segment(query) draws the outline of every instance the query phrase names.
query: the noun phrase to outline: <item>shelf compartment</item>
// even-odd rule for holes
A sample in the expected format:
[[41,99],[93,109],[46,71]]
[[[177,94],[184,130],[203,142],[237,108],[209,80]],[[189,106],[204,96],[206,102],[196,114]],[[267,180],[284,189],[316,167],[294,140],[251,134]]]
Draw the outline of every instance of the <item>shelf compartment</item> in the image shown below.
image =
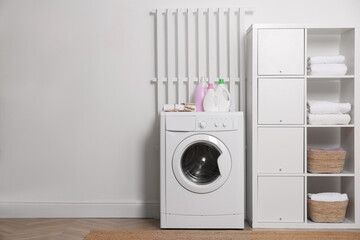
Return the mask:
[[340,174],[354,174],[354,128],[330,127],[321,127],[317,128],[313,127],[314,128],[307,128],[307,148],[316,148],[325,149],[341,147],[347,152],[344,166],[344,170]]
[[[354,79],[341,80],[341,78],[325,78],[323,79],[313,79],[307,81],[307,101],[312,100],[323,101],[327,101],[339,103],[350,103],[352,108],[349,114],[351,118],[349,125],[335,125],[333,126],[345,127],[350,126],[352,128],[355,121],[354,116],[355,116],[354,111]],[[308,128],[314,125],[307,124]],[[322,126],[328,126],[327,124]]]
[[347,71],[347,75],[354,75],[354,62],[355,30],[351,28],[347,28],[329,29],[314,28],[307,30],[307,49],[308,57],[317,56],[326,56],[341,55],[345,56],[345,63],[348,69]]
[[[312,176],[307,178],[307,193],[315,193],[330,192],[347,193],[349,200],[345,217],[346,221],[342,223],[330,223],[333,224],[338,224],[355,223],[355,206],[354,181],[354,177],[348,176],[342,176],[320,177],[314,177]],[[324,223],[318,223],[312,222],[309,218],[306,222],[316,224],[326,224]]]

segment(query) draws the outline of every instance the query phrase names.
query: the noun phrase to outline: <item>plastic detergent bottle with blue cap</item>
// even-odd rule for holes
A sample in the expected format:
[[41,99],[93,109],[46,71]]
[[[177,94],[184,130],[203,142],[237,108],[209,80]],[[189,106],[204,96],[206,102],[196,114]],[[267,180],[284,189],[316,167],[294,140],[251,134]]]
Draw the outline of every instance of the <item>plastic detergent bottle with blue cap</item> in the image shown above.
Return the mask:
[[215,91],[215,94],[217,98],[218,104],[218,111],[223,112],[228,112],[230,109],[231,102],[230,99],[230,94],[226,87],[225,88],[224,79],[219,79],[219,83]]

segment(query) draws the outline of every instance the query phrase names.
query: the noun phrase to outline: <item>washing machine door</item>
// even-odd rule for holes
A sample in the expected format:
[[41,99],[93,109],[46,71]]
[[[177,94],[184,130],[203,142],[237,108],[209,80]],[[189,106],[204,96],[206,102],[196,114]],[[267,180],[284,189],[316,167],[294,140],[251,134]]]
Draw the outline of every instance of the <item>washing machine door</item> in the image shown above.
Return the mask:
[[231,171],[231,157],[229,152],[225,145],[218,139],[212,136],[203,134],[197,134],[189,137],[183,140],[177,147],[174,153],[172,164],[174,174],[178,182],[186,189],[195,193],[208,193],[214,191],[219,188],[225,183],[229,176]]

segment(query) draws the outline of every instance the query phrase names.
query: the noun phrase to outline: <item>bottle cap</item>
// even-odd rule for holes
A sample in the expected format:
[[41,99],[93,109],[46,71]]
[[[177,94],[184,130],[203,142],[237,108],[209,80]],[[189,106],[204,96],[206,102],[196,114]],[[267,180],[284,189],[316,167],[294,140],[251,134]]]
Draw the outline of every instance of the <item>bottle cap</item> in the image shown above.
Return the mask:
[[213,84],[211,83],[208,84],[208,89],[213,89]]
[[224,79],[219,79],[219,84],[224,84]]

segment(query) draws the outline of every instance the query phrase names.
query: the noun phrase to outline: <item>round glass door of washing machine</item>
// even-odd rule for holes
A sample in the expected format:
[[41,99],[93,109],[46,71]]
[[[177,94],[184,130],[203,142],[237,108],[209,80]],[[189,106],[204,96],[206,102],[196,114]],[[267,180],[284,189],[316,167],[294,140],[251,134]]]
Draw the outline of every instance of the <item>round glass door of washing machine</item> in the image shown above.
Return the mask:
[[212,136],[204,134],[197,134],[184,139],[177,147],[174,153],[172,164],[174,174],[178,182],[186,189],[195,193],[208,193],[214,191],[219,188],[225,183],[229,176],[231,171],[231,157],[229,152],[225,145],[218,139]]

